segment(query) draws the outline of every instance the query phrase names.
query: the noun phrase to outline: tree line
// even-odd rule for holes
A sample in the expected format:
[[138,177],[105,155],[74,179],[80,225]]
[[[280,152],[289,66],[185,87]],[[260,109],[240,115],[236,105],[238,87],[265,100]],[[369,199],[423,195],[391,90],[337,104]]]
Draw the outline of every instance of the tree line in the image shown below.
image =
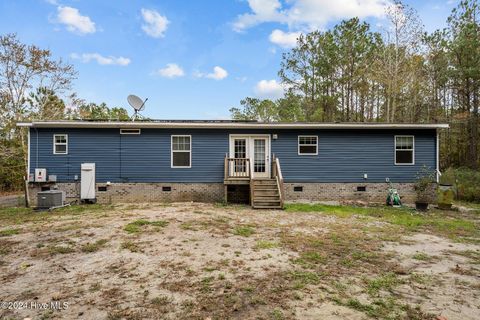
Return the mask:
[[479,167],[479,130],[480,48],[479,7],[478,0],[464,0],[448,16],[446,28],[430,33],[425,32],[421,19],[415,10],[399,1],[388,7],[385,13],[387,24],[374,32],[368,23],[355,18],[343,21],[328,31],[314,31],[300,36],[294,48],[283,54],[278,74],[280,80],[286,91],[284,97],[274,101],[248,97],[240,102],[241,106],[229,109],[233,118],[264,121],[347,122],[426,123],[450,123],[450,129],[441,133],[441,168],[465,166],[475,169]]
[[78,74],[72,65],[66,63],[60,59],[54,59],[51,52],[33,45],[27,45],[22,43],[15,34],[7,34],[0,37],[0,191],[14,191],[22,188],[26,174],[27,160],[27,130],[15,126],[19,122],[41,120],[72,119],[112,119],[125,120],[130,119],[125,109],[116,107],[110,108],[104,103],[99,104],[89,103],[79,98],[73,90],[72,85]]

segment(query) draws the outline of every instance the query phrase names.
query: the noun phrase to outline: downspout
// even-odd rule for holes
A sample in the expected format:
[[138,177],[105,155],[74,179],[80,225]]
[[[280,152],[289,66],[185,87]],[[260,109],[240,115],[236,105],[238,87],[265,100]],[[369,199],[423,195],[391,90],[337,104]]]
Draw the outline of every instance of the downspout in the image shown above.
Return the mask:
[[38,140],[39,142],[38,137],[38,129],[36,128],[34,128],[36,132],[36,166],[34,167],[38,168],[39,167],[38,162],[38,148],[39,144]]
[[440,169],[439,166],[439,147],[440,149],[439,140],[439,132],[437,128],[436,133],[436,182],[439,183],[439,179],[441,175]]
[[27,142],[28,144],[27,159],[27,163],[26,178],[29,182],[30,170],[30,159],[31,151],[30,146],[31,142],[30,135],[30,128],[28,128]]

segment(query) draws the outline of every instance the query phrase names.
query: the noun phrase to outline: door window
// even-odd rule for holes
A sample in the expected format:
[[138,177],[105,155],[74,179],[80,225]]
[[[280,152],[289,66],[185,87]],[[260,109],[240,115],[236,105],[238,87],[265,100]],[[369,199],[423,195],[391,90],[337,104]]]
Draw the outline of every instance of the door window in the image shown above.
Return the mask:
[[262,173],[266,172],[266,143],[265,139],[254,139],[254,172],[257,173]]
[[242,159],[240,160],[234,160],[235,162],[234,164],[235,172],[246,172],[246,160],[245,160],[247,156],[246,153],[246,139],[235,139],[234,142],[234,158],[237,159]]

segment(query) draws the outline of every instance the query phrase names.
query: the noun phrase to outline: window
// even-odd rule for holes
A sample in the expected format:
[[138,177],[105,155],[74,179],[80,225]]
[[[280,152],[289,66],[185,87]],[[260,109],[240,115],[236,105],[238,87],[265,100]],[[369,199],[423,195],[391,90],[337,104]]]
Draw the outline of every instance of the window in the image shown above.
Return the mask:
[[172,150],[171,159],[171,164],[172,168],[191,168],[191,136],[187,135],[176,135],[171,137],[171,152]]
[[317,155],[318,153],[318,136],[299,136],[298,139],[298,154],[301,155]]
[[137,135],[141,134],[141,129],[120,129],[120,134],[129,135]]
[[53,151],[54,154],[68,154],[68,135],[64,134],[55,134],[53,137],[54,146]]
[[395,136],[395,165],[414,165],[414,136]]
[[246,163],[248,163],[244,160],[247,156],[246,155],[247,146],[246,148],[246,139],[244,138],[240,138],[238,139],[234,139],[234,158],[237,159],[243,159],[241,160],[234,160],[234,166],[235,172],[241,173],[245,173],[247,168]]
[[294,186],[293,191],[296,192],[303,192],[303,186]]

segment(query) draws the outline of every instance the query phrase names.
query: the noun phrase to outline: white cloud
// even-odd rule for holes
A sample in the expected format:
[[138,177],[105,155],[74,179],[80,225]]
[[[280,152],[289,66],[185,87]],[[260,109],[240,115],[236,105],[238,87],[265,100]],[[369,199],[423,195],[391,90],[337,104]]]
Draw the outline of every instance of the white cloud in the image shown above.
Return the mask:
[[210,78],[216,80],[221,80],[227,77],[228,76],[228,72],[224,69],[218,66],[215,66],[212,73],[208,73],[205,77]]
[[280,83],[279,83],[274,79],[272,80],[262,80],[257,83],[254,89],[254,92],[257,97],[267,99],[277,99],[283,97],[285,91],[285,87]]
[[391,4],[391,0],[289,0],[284,2],[289,5],[284,7],[279,0],[247,0],[252,13],[240,14],[233,24],[233,29],[240,32],[250,27],[266,22],[275,22],[285,24],[290,28],[300,30],[309,30],[323,28],[328,22],[338,20],[354,17],[364,18],[369,17],[380,17],[384,15],[386,6]]
[[108,57],[103,56],[97,53],[87,53],[81,54],[73,53],[69,56],[73,59],[81,60],[82,62],[87,63],[93,60],[95,60],[98,64],[103,65],[112,65],[127,66],[131,61],[129,58],[121,57],[108,56]]
[[278,12],[282,5],[279,0],[248,0],[248,3],[252,12],[244,14],[238,16],[236,21],[234,22],[233,27],[235,31],[240,32],[246,29],[262,22],[269,21],[274,21],[281,22],[278,20],[283,20],[282,13]]
[[142,8],[141,11],[142,16],[145,23],[142,26],[142,30],[148,35],[155,38],[161,38],[165,36],[165,32],[170,21],[168,20],[166,16],[163,16],[155,10],[151,10]]
[[174,63],[168,63],[165,68],[159,69],[157,73],[161,76],[163,77],[170,78],[181,77],[185,75],[184,71],[181,67]]
[[219,66],[215,66],[213,69],[213,72],[207,74],[196,71],[194,73],[194,77],[201,78],[208,78],[216,80],[220,80],[224,79],[228,76],[228,72],[226,70]]
[[58,13],[57,16],[58,22],[62,23],[62,24],[66,25],[68,31],[77,33],[82,34],[95,33],[96,31],[95,23],[87,16],[82,16],[78,9],[72,7],[64,6],[60,6],[56,8]]
[[273,43],[285,48],[290,48],[295,47],[298,37],[300,36],[301,32],[284,32],[278,29],[274,29],[276,30],[273,30],[269,37],[269,40]]

